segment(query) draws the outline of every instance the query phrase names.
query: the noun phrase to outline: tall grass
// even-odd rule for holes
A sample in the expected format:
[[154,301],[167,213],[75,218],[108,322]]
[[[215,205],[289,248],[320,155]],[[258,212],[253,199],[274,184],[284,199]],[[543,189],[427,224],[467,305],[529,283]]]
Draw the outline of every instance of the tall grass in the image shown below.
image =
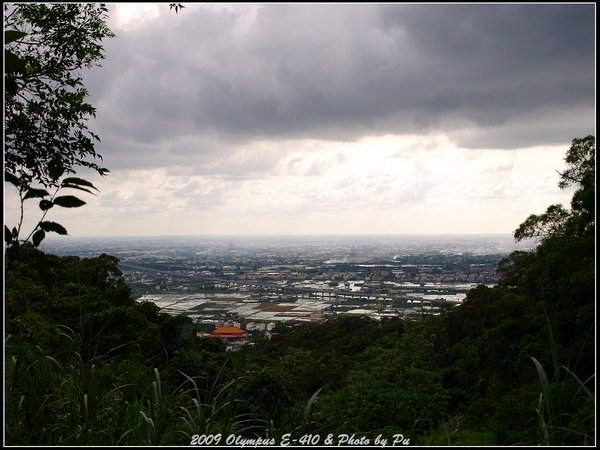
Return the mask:
[[266,423],[265,436],[271,438],[275,438],[277,442],[281,442],[284,435],[288,434],[296,438],[302,436],[328,434],[332,432],[329,426],[330,424],[323,423],[318,415],[314,414],[315,410],[315,405],[323,387],[314,392],[306,402],[302,400],[296,404],[284,410],[277,424],[271,419]]
[[253,418],[235,414],[237,400],[233,398],[231,386],[236,380],[225,383],[219,376],[210,381],[210,390],[198,389],[198,380],[186,375],[185,386],[172,387],[163,383],[160,372],[130,358],[105,358],[94,356],[86,359],[80,355],[81,339],[67,329],[62,335],[63,343],[61,351],[54,356],[16,336],[8,336],[4,345],[7,351],[6,368],[5,429],[6,443],[10,445],[94,446],[103,445],[189,445],[192,434],[262,433],[261,422]]
[[78,351],[81,344],[77,336],[66,331],[61,334],[63,349],[55,355],[50,355],[39,347],[30,344],[16,336],[8,336],[5,347],[8,356],[6,362],[6,443],[18,445],[111,445],[120,441],[115,435],[122,426],[115,419],[118,409],[123,407],[123,391],[128,385],[119,382],[112,372],[112,365],[94,357],[86,361]]
[[233,385],[238,381],[234,380],[224,383],[220,382],[220,374],[213,380],[205,380],[211,387],[205,391],[198,388],[198,380],[183,374],[186,378],[179,395],[177,412],[179,421],[183,426],[178,430],[179,438],[189,444],[193,435],[213,435],[220,434],[225,437],[230,434],[249,435],[260,435],[265,426],[266,421],[248,414],[238,413],[237,404],[242,401],[234,397]]
[[537,358],[530,356],[538,374],[541,390],[536,408],[541,445],[595,445],[595,396],[587,386],[593,381],[595,374],[583,381],[568,367],[559,363],[557,347],[550,319],[546,316],[553,367],[552,379],[549,377],[543,366]]

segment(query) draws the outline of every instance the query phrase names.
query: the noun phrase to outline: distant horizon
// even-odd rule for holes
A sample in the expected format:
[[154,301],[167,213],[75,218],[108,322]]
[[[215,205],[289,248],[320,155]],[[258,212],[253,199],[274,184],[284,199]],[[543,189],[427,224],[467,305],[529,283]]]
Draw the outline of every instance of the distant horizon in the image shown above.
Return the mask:
[[218,234],[166,234],[144,235],[123,234],[119,235],[76,235],[54,236],[50,235],[45,239],[58,240],[73,238],[80,239],[117,238],[273,238],[294,238],[345,237],[437,237],[488,236],[512,236],[514,233],[504,232],[474,232],[454,233],[449,232],[445,233],[335,233],[308,233],[304,234],[296,233],[240,233]]
[[137,253],[141,255],[163,251],[170,252],[174,251],[181,255],[191,252],[195,255],[201,253],[230,255],[231,250],[238,256],[238,252],[283,252],[313,251],[331,261],[339,259],[344,260],[348,258],[369,260],[376,256],[380,258],[383,253],[389,253],[388,257],[407,252],[411,254],[425,252],[443,253],[506,254],[520,250],[529,251],[537,245],[537,240],[515,241],[509,233],[479,233],[477,234],[446,234],[346,235],[239,235],[119,236],[107,236],[73,237],[65,240],[55,236],[47,241],[42,242],[41,249],[45,251],[71,255],[88,256],[106,253],[125,258]]
[[453,245],[459,243],[476,243],[488,241],[493,245],[495,241],[500,244],[518,248],[530,248],[537,245],[537,239],[525,239],[517,242],[510,233],[450,233],[404,234],[307,234],[303,235],[297,234],[268,234],[193,235],[151,235],[73,236],[48,236],[42,244],[42,249],[46,243],[50,247],[55,247],[86,244],[85,243],[111,244],[127,242],[144,244],[154,241],[162,243],[189,244],[204,242],[223,243],[241,243],[263,244],[271,242],[277,244],[288,243],[314,243],[333,244],[356,243],[362,241],[366,244],[376,244],[379,240],[390,244],[423,243],[447,243]]

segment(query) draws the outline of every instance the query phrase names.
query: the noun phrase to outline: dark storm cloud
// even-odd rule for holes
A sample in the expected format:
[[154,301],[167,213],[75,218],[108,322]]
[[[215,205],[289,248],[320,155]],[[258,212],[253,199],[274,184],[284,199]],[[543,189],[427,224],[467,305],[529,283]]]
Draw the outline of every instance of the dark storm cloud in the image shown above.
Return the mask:
[[[107,57],[103,67],[88,77],[93,102],[98,106],[98,132],[113,144],[103,146],[109,154],[126,137],[141,151],[153,151],[158,165],[178,151],[169,148],[175,139],[209,136],[212,143],[208,151],[249,140],[304,138],[354,140],[366,134],[448,132],[460,145],[489,148],[507,148],[543,144],[562,144],[579,135],[593,133],[595,121],[595,5],[532,4],[528,5],[268,4],[261,6],[251,22],[241,8],[218,12],[200,8],[165,15],[106,43]],[[168,161],[177,164],[202,164],[195,158],[207,150],[200,144],[181,151],[186,157]],[[124,165],[137,164],[134,157]]]

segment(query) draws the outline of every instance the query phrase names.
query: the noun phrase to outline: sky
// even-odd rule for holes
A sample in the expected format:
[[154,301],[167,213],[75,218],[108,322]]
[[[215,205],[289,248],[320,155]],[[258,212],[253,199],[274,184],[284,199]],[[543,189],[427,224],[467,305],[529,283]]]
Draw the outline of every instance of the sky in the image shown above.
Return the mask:
[[[97,118],[89,124],[102,140],[96,147],[111,175],[103,178],[83,171],[78,175],[93,182],[100,191],[97,196],[85,195],[86,206],[75,209],[53,209],[51,219],[64,225],[72,236],[385,234],[510,233],[532,213],[541,213],[552,203],[568,205],[573,191],[559,189],[557,185],[571,139],[595,133],[595,4],[261,4],[186,3],[178,15],[165,4],[109,4],[109,25],[117,37],[105,41],[103,65],[83,74]],[[8,192],[5,196],[6,223],[18,219],[18,206]],[[26,224],[33,225],[40,215],[33,209],[26,211]]]

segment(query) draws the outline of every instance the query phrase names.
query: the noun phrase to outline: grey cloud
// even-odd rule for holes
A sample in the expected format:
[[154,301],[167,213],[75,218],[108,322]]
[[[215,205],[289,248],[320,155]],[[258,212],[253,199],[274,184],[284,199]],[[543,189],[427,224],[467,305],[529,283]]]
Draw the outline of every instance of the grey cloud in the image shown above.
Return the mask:
[[594,133],[595,127],[595,116],[594,111],[583,107],[574,107],[570,109],[562,109],[554,111],[549,110],[528,114],[515,114],[512,122],[490,126],[484,129],[478,128],[467,128],[449,132],[449,136],[462,146],[468,148],[491,149],[489,148],[512,149],[542,145],[568,145],[573,138],[586,136]]
[[215,173],[215,167],[223,165],[223,161],[231,157],[235,150],[231,148],[231,143],[221,140],[214,136],[205,135],[172,137],[168,140],[158,140],[154,142],[145,142],[127,134],[123,135],[109,129],[106,133],[101,133],[102,141],[97,146],[97,150],[103,157],[103,164],[113,171],[137,168],[156,168],[167,167],[171,170],[188,171],[190,175],[204,173]]
[[[174,164],[170,158],[178,152],[204,152],[204,147],[164,152],[164,143],[186,136],[214,136],[222,150],[246,140],[309,138],[353,140],[362,136],[387,133],[424,133],[432,130],[459,134],[460,129],[472,130],[460,145],[508,148],[545,143],[566,143],[586,129],[593,129],[595,122],[595,5],[532,4],[528,5],[266,4],[260,7],[253,22],[240,29],[243,9],[222,12],[199,9],[160,17],[143,27],[106,43],[107,57],[103,68],[87,76],[94,102],[98,107],[98,133],[111,144],[104,147],[107,155],[118,152],[117,146],[124,138],[138,143],[138,154],[149,148],[157,164]],[[566,122],[555,119],[560,114],[571,114],[572,120]],[[538,126],[526,127],[531,120]],[[117,160],[128,156],[118,153]],[[192,155],[189,163],[198,163]]]
[[226,159],[220,160],[217,164],[201,169],[197,173],[205,175],[212,175],[240,180],[245,179],[260,177],[267,174],[271,174],[277,169],[278,159],[268,152],[255,152],[250,154],[234,155]]
[[396,178],[388,174],[371,171],[367,179],[358,179],[351,174],[335,183],[334,191],[338,196],[338,203],[342,209],[347,205],[352,204],[361,208],[385,209],[402,207],[412,203],[422,202],[436,186],[436,181],[428,177],[422,177],[417,174],[426,174],[428,170],[416,168],[415,176],[406,178],[399,185]]
[[[292,176],[313,177],[317,177],[321,176],[331,168],[333,168],[343,163],[346,159],[343,154],[337,154],[329,157],[309,156],[305,154],[301,156],[292,156],[291,158],[280,165],[280,170],[282,174]],[[312,151],[318,154],[319,150],[314,150]]]
[[494,175],[496,174],[503,175],[510,172],[514,169],[515,163],[514,159],[510,161],[510,162],[496,166],[491,166],[483,170],[483,173]]
[[215,180],[208,179],[200,181],[196,180],[188,183],[183,187],[174,190],[172,194],[176,198],[183,199],[187,210],[202,210],[206,208],[213,208],[221,206],[226,200],[228,194],[230,195],[231,187],[226,183],[221,183]]

